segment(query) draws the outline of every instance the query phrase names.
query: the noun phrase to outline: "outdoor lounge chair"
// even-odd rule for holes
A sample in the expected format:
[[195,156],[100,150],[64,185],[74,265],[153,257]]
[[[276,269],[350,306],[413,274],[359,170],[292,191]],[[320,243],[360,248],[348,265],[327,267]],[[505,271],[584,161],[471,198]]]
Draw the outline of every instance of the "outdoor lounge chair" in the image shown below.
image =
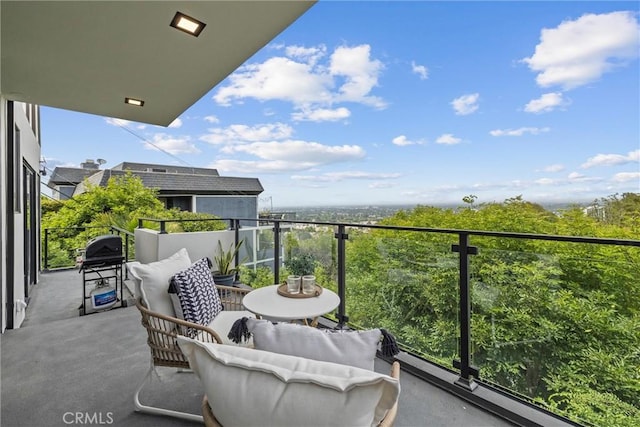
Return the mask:
[[[149,264],[130,263],[127,267],[136,283],[136,306],[141,314],[141,322],[147,333],[147,342],[151,355],[151,363],[147,373],[134,393],[134,406],[137,411],[158,415],[165,415],[195,421],[203,421],[203,416],[145,405],[140,402],[140,393],[150,380],[156,367],[171,367],[190,370],[189,360],[182,354],[176,340],[177,335],[186,335],[208,343],[233,344],[225,335],[235,319],[253,315],[243,309],[242,298],[252,290],[235,287],[216,285],[220,312],[214,315],[212,321],[201,324],[178,318],[168,290],[170,278],[195,266],[198,262],[192,265],[184,249],[165,260]],[[198,309],[206,310],[198,305]]]
[[[141,323],[146,330],[148,338],[147,343],[150,349],[152,360],[150,367],[145,377],[136,390],[134,397],[134,403],[136,411],[159,415],[166,415],[189,420],[203,421],[202,416],[161,408],[144,405],[140,402],[139,395],[143,388],[151,378],[155,367],[174,367],[180,369],[190,369],[188,360],[182,353],[176,342],[177,335],[196,330],[198,339],[204,342],[222,343],[223,341],[218,332],[210,328],[148,310],[139,298],[135,303],[142,316]],[[224,302],[226,311],[239,311],[243,309],[241,303],[242,297],[251,290],[222,286],[216,286],[225,295]]]
[[[202,403],[202,411],[205,427],[223,427],[215,417],[209,404],[207,397],[205,393]],[[398,405],[398,401],[392,406],[378,425],[378,427],[393,427],[397,415]],[[396,361],[392,364],[390,376],[395,379],[399,380],[400,366],[399,362]]]
[[180,336],[177,342],[192,364],[194,371],[201,381],[205,392],[202,403],[203,419],[206,427],[252,427],[270,425],[283,427],[290,426],[376,426],[391,427],[395,421],[400,390],[399,374],[400,366],[397,361],[392,364],[391,376],[356,367],[255,349],[208,343]]

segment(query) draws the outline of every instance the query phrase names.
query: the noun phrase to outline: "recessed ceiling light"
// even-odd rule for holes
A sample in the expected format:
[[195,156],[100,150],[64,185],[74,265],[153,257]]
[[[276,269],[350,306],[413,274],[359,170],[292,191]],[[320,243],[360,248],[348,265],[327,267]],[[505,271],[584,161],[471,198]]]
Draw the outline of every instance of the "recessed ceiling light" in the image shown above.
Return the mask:
[[187,33],[192,35],[196,37],[200,34],[206,25],[206,24],[194,18],[188,16],[180,12],[176,12],[175,16],[171,22],[170,26]]
[[125,97],[125,103],[136,106],[140,106],[141,108],[144,104],[144,101],[137,99],[133,98]]

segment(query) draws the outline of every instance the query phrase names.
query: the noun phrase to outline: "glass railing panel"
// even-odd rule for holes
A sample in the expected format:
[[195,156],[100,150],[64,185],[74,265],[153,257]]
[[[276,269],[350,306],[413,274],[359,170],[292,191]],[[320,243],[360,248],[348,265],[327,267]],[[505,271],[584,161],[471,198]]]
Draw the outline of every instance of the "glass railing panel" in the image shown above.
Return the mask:
[[[93,226],[86,227],[50,228],[42,231],[42,248],[41,252],[43,269],[70,268],[77,265],[77,261],[82,255],[85,248],[90,240],[98,236],[111,233],[111,226]],[[131,247],[133,243],[130,243],[130,250],[134,251]],[[123,245],[126,243],[123,235]]]
[[479,248],[479,255],[471,257],[472,287],[472,338],[473,362],[480,370],[481,381],[496,385],[524,398],[535,401],[558,414],[597,425],[632,425],[640,414],[640,288],[640,249],[635,247],[582,243],[504,239],[498,242],[476,237],[472,240]]
[[452,360],[458,359],[458,267],[457,254],[451,253],[451,245],[457,237],[450,235],[388,230],[360,229],[350,229],[347,247],[346,274],[346,311],[351,324],[364,328],[386,328],[393,334],[404,349],[452,370]]

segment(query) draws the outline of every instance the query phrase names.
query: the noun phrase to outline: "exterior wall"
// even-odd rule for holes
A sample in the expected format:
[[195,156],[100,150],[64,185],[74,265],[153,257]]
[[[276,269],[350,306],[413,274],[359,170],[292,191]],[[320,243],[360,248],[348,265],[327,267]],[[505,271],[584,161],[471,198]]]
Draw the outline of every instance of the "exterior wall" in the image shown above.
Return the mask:
[[161,234],[155,230],[143,229],[135,229],[135,236],[136,259],[142,263],[149,263],[164,259],[172,255],[182,248],[186,248],[192,261],[195,261],[203,257],[213,258],[217,251],[217,241],[221,241],[223,248],[227,249],[234,241],[235,232],[230,230],[203,232],[175,233]]
[[[2,121],[1,125],[2,159],[0,163],[1,177],[0,183],[2,199],[2,294],[2,331],[8,327],[19,328],[24,319],[28,300],[25,291],[25,242],[23,196],[24,190],[23,165],[30,167],[34,171],[35,203],[31,212],[36,216],[35,227],[32,231],[36,237],[34,264],[36,263],[35,274],[32,280],[37,282],[38,276],[37,262],[40,256],[39,247],[40,247],[39,164],[41,150],[39,140],[39,109],[35,106],[18,102],[12,103],[4,98],[0,98]],[[10,157],[9,145],[12,141],[15,128],[19,129],[19,152]],[[8,173],[12,173],[15,184],[9,189]],[[6,265],[7,258],[13,258],[12,264]],[[8,117],[12,111],[13,121],[9,122]],[[8,316],[12,316],[11,322]]]
[[6,273],[7,269],[5,256],[8,244],[6,244],[7,240],[7,209],[6,204],[9,193],[6,187],[7,153],[7,102],[5,98],[0,95],[0,286],[1,300],[0,313],[1,331],[4,332],[6,325],[6,294],[5,289]]
[[[215,214],[221,218],[258,218],[258,196],[242,196],[232,195],[230,196],[195,196],[195,212]],[[257,221],[241,221],[242,225],[254,226],[257,225]]]

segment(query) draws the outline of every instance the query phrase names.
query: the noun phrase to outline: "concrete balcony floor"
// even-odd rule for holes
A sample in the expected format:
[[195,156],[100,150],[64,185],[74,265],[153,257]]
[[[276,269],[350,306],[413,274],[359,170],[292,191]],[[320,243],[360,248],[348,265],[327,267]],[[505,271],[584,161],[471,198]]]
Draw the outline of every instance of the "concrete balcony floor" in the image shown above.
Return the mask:
[[[143,426],[185,426],[198,424],[172,418],[138,413],[134,411],[133,394],[148,369],[150,356],[146,341],[146,334],[140,323],[140,316],[135,306],[130,306],[79,317],[78,307],[82,299],[82,279],[77,270],[42,273],[39,283],[32,288],[26,319],[21,328],[7,331],[1,336],[1,425],[38,427],[77,424],[100,424],[132,427]],[[401,374],[401,392],[396,426],[508,426],[512,424],[479,408],[404,371]],[[202,388],[197,377],[191,373],[178,372],[174,369],[158,368],[158,374],[140,395],[143,403],[199,414],[202,395]],[[378,359],[375,370],[387,373],[389,365]],[[125,300],[132,298],[130,292],[125,291]],[[76,412],[81,418],[77,421]]]

